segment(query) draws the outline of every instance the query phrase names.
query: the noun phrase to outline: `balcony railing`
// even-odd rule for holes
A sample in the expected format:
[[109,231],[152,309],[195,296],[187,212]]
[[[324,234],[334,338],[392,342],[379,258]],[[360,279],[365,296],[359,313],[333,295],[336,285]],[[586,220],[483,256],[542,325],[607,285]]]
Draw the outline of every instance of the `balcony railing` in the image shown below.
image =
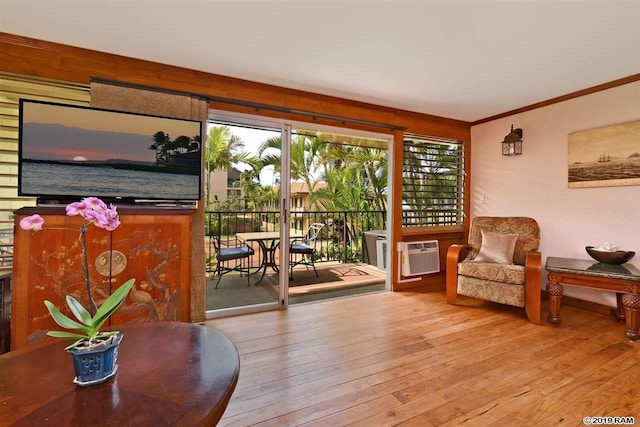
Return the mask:
[[[363,250],[364,233],[371,230],[386,230],[386,211],[297,211],[295,215],[291,217],[291,228],[305,233],[311,223],[321,223],[325,224],[319,235],[316,245],[315,263],[337,261],[345,263],[364,261],[366,256]],[[276,211],[205,211],[205,230],[208,259],[207,265],[209,272],[215,264],[215,252],[212,238],[217,238],[222,245],[229,244],[233,245],[236,240],[236,234],[243,232],[272,231],[279,231],[279,225],[280,213]]]

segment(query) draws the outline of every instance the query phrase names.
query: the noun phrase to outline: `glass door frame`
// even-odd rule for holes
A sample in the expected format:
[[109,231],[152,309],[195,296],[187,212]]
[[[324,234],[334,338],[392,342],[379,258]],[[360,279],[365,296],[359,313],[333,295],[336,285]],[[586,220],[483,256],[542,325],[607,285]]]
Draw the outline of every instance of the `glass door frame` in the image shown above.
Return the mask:
[[[291,172],[290,162],[291,154],[291,142],[292,126],[287,123],[282,123],[281,128],[281,164],[280,189],[281,193],[280,210],[280,242],[290,242],[290,216],[291,210],[290,201],[290,193],[291,187],[290,178]],[[281,272],[279,275],[279,303],[282,308],[288,308],[289,288],[289,244],[281,244],[279,253],[280,257],[278,264]],[[282,184],[287,182],[287,186]]]

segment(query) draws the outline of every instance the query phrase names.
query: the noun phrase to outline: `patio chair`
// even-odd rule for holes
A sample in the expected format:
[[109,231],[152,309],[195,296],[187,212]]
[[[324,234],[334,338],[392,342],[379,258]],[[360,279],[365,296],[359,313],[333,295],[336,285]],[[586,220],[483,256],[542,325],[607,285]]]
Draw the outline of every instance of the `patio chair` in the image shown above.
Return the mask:
[[[292,240],[290,246],[290,278],[293,279],[293,268],[298,265],[302,264],[312,267],[317,277],[319,276],[314,263],[314,256],[316,252],[316,244],[319,233],[325,227],[325,223],[312,223],[309,227],[304,237]],[[294,259],[299,255],[300,259]]]
[[[217,237],[212,237],[215,251],[215,257],[217,261],[216,269],[214,271],[214,276],[218,274],[218,279],[215,286],[217,288],[223,275],[233,271],[246,272],[247,276],[247,284],[250,285],[250,269],[249,258],[254,255],[255,252],[253,248],[245,244],[238,245],[239,241],[236,239],[230,242],[225,242],[226,247],[223,247]],[[227,246],[232,242],[235,246]],[[236,264],[232,267],[231,265],[232,261]],[[242,266],[246,263],[246,267]]]

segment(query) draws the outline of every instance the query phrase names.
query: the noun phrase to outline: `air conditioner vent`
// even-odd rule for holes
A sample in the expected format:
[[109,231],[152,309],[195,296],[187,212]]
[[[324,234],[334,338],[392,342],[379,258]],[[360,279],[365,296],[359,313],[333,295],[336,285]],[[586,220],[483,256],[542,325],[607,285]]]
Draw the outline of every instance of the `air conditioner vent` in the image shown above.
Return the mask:
[[398,242],[398,249],[402,255],[402,260],[401,264],[403,276],[410,276],[436,273],[440,271],[439,253],[438,240],[431,241],[411,242]]

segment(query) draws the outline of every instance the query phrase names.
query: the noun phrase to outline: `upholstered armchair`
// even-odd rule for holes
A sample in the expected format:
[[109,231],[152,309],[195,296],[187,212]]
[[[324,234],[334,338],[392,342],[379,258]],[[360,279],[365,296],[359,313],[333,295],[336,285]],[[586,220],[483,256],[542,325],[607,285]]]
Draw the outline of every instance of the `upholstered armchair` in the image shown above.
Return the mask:
[[468,245],[453,245],[448,249],[446,261],[446,299],[448,304],[454,304],[458,294],[524,308],[528,319],[535,324],[540,324],[541,312],[541,254],[537,251],[540,240],[540,229],[535,219],[524,217],[475,217],[472,222],[469,234]]

